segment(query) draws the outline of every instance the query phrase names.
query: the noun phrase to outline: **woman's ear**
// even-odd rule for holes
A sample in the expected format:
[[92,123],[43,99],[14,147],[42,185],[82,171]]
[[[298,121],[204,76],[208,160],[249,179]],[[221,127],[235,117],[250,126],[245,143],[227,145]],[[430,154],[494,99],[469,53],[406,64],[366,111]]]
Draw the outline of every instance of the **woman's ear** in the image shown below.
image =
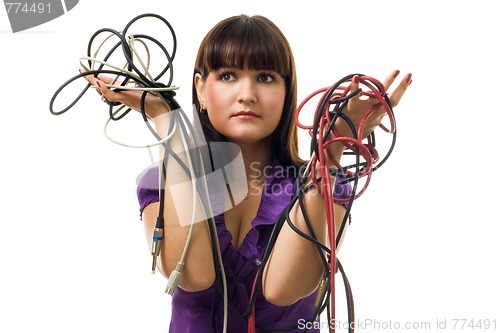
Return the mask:
[[201,105],[205,105],[205,97],[204,93],[205,87],[205,83],[201,75],[202,74],[196,73],[194,79],[194,83],[198,99],[199,104]]

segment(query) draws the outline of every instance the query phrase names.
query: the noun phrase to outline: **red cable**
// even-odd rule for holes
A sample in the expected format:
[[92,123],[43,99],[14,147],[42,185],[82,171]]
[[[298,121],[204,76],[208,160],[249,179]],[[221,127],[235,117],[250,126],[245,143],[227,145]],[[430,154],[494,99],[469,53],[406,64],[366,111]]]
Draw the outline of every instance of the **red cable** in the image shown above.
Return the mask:
[[[379,155],[369,138],[367,143],[362,143],[364,126],[369,116],[381,106],[385,109],[390,121],[390,129],[381,124],[378,126],[388,133],[395,133],[395,123],[390,107],[384,97],[386,93],[384,87],[379,81],[367,76],[359,76],[359,88],[367,87],[368,91],[361,89],[360,96],[379,99],[379,103],[373,105],[362,117],[357,127],[357,139],[342,136],[333,128],[334,137],[324,141],[324,133],[331,123],[336,111],[340,109],[340,104],[334,101],[346,97],[351,91],[351,81],[355,78],[353,76],[344,82],[337,83],[338,87],[332,92],[329,103],[325,103],[325,99],[333,86],[320,89],[307,96],[298,107],[295,116],[295,123],[300,128],[309,130],[309,134],[313,135],[314,125],[304,125],[299,120],[299,115],[304,106],[316,95],[324,93],[316,108],[314,119],[319,119],[318,131],[316,139],[319,156],[311,156],[311,180],[324,197],[325,209],[331,250],[330,261],[330,292],[331,296],[330,317],[335,320],[335,274],[337,268],[334,209],[333,202],[347,202],[351,199],[333,199],[333,193],[330,178],[329,161],[339,169],[343,168],[340,164],[330,153],[328,146],[336,142],[342,142],[347,150],[357,151],[366,164],[364,170],[356,170],[357,174],[346,169],[347,176],[366,177],[365,183],[362,189],[355,193],[354,200],[363,194],[369,184],[373,170],[373,166],[379,161]],[[316,173],[316,163],[320,169],[321,185],[317,182]],[[346,281],[349,287],[349,298],[352,308],[354,305],[350,284]],[[330,327],[330,332],[335,333],[335,325]],[[354,310],[352,309],[352,320],[354,320]],[[334,105],[333,110],[330,110],[330,104]],[[344,83],[349,84],[348,86],[340,86]],[[324,104],[324,110],[319,108]]]
[[[256,332],[255,321],[255,306],[252,306],[252,308],[248,318],[248,327],[247,332],[250,333],[254,333]],[[255,288],[257,283],[260,268],[259,268],[255,276],[251,291],[250,298],[250,300],[252,300],[255,292]]]
[[[333,202],[344,203],[350,202],[351,198],[341,199],[334,199],[330,175],[330,163],[342,170],[340,163],[332,156],[328,146],[336,142],[342,143],[347,149],[358,153],[364,160],[365,166],[363,170],[356,170],[356,172],[345,170],[346,176],[357,177],[367,177],[364,185],[354,196],[354,200],[364,193],[369,184],[374,167],[379,160],[379,154],[369,138],[367,143],[362,142],[362,135],[365,123],[370,115],[381,106],[385,109],[390,122],[390,129],[380,123],[379,127],[388,133],[395,133],[395,123],[391,108],[385,99],[385,88],[379,81],[367,76],[359,76],[360,96],[379,99],[379,103],[373,105],[362,117],[357,127],[357,139],[341,136],[333,126],[334,137],[324,140],[324,134],[334,119],[335,112],[339,110],[340,104],[334,101],[346,97],[351,91],[351,83],[353,76],[338,84],[337,88],[332,92],[329,103],[324,103],[327,93],[331,90],[331,86],[319,89],[307,96],[299,105],[294,116],[296,125],[302,129],[309,130],[309,134],[313,135],[314,126],[302,124],[299,120],[299,115],[305,105],[315,96],[324,93],[316,108],[314,118],[319,119],[317,141],[319,156],[311,155],[311,178],[317,190],[323,195],[330,246],[330,318],[335,320],[335,274],[338,270],[338,263],[336,255],[336,243],[334,209]],[[255,309],[253,305],[248,318],[248,333],[256,333],[255,316]],[[351,305],[352,316],[350,325],[353,325],[354,317],[354,303],[349,282],[346,280],[349,290],[348,298]],[[251,291],[250,300],[254,297],[255,289],[261,267],[255,277]],[[322,180],[320,185],[317,179],[317,164],[320,169],[319,173]],[[335,325],[330,326],[330,332],[335,333]],[[325,106],[323,110],[320,109],[321,105]],[[329,109],[333,103],[333,110]],[[342,87],[344,83],[349,85]],[[368,91],[362,89],[364,86]]]

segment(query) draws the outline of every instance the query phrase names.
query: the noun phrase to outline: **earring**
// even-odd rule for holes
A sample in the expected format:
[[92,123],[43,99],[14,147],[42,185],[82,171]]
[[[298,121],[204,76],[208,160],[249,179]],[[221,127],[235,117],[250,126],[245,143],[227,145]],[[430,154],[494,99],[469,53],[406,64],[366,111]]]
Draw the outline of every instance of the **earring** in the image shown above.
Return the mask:
[[206,111],[206,109],[204,103],[200,102],[199,101],[199,106],[200,112],[202,112]]

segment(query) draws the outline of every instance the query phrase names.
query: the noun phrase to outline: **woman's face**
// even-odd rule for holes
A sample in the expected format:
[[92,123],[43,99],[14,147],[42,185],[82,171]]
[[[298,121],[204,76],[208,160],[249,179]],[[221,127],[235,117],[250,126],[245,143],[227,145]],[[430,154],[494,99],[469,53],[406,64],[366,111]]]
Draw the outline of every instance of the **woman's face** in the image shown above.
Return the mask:
[[200,75],[195,80],[199,101],[203,105],[214,128],[232,142],[241,144],[258,142],[269,137],[276,128],[282,115],[286,92],[284,79],[275,71],[222,68],[209,74],[206,80],[202,81]]

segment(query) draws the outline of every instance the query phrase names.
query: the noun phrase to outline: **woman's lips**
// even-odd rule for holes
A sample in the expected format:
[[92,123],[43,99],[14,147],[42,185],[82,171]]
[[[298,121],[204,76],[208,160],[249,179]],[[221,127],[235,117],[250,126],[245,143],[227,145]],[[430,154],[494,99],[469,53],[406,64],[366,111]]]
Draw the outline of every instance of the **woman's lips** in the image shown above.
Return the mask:
[[246,120],[250,120],[259,118],[259,116],[255,113],[251,111],[241,111],[232,116],[234,118]]

